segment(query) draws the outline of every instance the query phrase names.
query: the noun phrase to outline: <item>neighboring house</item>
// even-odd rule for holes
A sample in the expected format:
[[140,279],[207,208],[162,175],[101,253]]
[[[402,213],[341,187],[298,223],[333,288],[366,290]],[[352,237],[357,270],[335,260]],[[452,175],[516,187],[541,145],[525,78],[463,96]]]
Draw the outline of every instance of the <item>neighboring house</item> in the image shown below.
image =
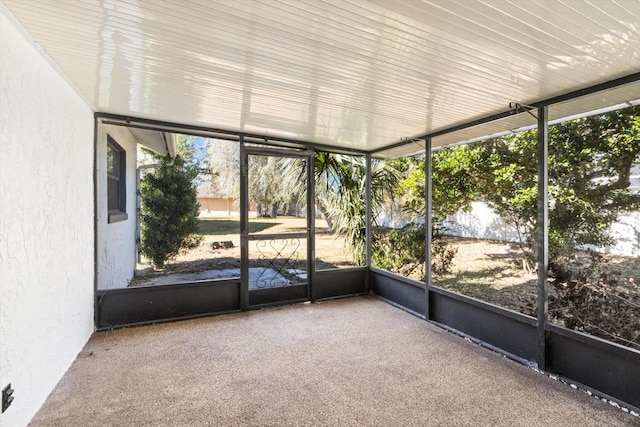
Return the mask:
[[197,200],[200,204],[200,216],[239,216],[239,203],[237,199],[220,197],[209,185],[202,185],[197,187]]
[[[223,216],[238,217],[240,216],[239,205],[239,200],[236,198],[227,198],[219,196],[209,185],[202,185],[197,187],[197,200],[200,204],[200,217],[216,217]],[[250,202],[249,211],[249,217],[257,217],[257,208],[255,202]]]

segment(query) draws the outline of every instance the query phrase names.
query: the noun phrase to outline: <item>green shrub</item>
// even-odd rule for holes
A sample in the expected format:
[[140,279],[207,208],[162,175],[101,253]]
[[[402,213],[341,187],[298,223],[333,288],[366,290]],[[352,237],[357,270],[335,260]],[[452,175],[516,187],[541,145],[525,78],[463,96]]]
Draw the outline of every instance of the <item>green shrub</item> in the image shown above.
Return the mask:
[[198,225],[199,204],[196,197],[196,188],[195,179],[198,173],[198,169],[178,155],[173,160],[169,156],[157,159],[162,161],[159,167],[145,175],[141,181],[140,192],[141,208],[140,212],[141,232],[141,252],[150,259],[156,268],[163,268],[166,262],[184,251],[197,247],[202,240],[202,236],[197,235]]
[[[423,281],[425,277],[425,242],[426,236],[424,224],[419,224],[412,222],[398,229],[378,228],[374,230],[372,246],[372,261],[375,266],[401,275]],[[450,271],[457,248],[451,247],[444,238],[442,227],[432,226],[431,267],[433,273],[445,273]]]

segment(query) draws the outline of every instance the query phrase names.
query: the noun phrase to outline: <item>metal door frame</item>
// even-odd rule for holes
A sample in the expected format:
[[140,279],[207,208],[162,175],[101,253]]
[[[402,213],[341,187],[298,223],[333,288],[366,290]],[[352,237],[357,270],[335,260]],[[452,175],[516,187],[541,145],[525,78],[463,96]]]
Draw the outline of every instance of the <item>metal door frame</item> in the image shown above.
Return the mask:
[[[315,268],[315,206],[314,157],[314,151],[278,148],[250,145],[246,145],[241,135],[240,142],[240,229],[241,235],[241,265],[240,306],[243,311],[252,308],[258,308],[270,305],[279,305],[307,301],[315,302],[313,283]],[[306,286],[306,291],[303,297],[289,292],[293,287],[282,287],[281,298],[265,303],[252,304],[250,300],[249,281],[249,240],[255,240],[249,232],[249,215],[248,160],[250,155],[257,155],[284,158],[282,157],[302,159],[307,162],[306,214],[307,226],[303,236],[296,234],[294,235],[307,238],[307,284],[298,286]],[[264,236],[271,239],[281,235],[274,234]],[[267,292],[278,293],[269,289]],[[282,236],[292,236],[284,234]]]

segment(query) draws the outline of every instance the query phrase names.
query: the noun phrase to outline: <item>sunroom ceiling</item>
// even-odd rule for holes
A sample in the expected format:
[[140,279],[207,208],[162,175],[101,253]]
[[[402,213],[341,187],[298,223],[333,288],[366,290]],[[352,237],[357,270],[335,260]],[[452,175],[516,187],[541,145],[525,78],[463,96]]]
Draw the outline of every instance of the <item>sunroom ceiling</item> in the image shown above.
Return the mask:
[[[509,110],[509,102],[527,105],[618,78],[637,74],[640,69],[640,2],[636,0],[421,0],[266,0],[174,1],[136,0],[37,1],[3,0],[8,9],[99,112],[313,142],[347,150],[378,151],[394,143]],[[588,102],[566,102],[555,110],[564,117],[603,107],[640,99],[640,85],[631,84]],[[531,125],[530,116],[525,113],[488,125],[482,125],[432,140],[436,147],[511,129],[518,124]],[[416,151],[417,142],[388,150],[394,156]]]

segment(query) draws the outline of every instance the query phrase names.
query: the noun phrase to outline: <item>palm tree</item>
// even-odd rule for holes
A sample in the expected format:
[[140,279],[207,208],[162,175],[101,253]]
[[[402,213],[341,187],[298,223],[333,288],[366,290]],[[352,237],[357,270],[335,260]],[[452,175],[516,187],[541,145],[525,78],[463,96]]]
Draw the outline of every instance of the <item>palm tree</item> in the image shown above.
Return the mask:
[[[316,183],[315,202],[318,209],[332,232],[345,235],[346,242],[352,254],[354,263],[362,266],[365,262],[366,214],[366,163],[364,158],[318,151],[314,155],[314,174]],[[382,211],[385,201],[391,197],[400,180],[400,173],[387,162],[372,159],[371,170],[372,190],[371,194],[372,212]],[[306,181],[302,177],[306,176],[306,161],[301,166],[285,169],[285,180],[289,183],[289,187],[293,192],[302,191],[302,186]]]

